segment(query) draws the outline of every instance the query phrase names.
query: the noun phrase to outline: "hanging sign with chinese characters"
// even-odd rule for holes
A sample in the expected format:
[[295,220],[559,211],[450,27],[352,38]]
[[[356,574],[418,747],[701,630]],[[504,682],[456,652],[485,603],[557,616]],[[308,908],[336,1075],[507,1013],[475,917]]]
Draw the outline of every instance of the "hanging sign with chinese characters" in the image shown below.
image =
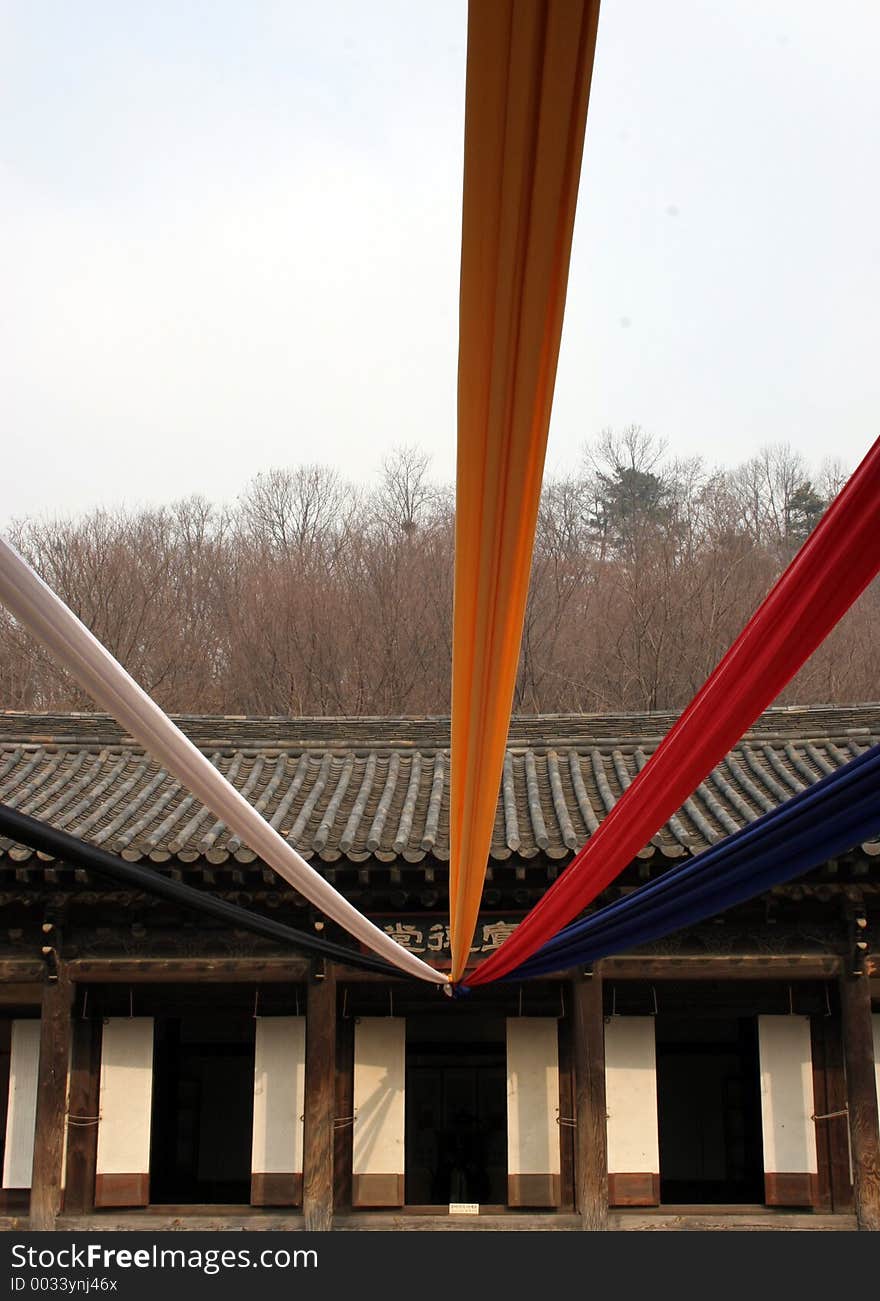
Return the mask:
[[[404,948],[433,962],[444,964],[451,960],[449,924],[438,919],[436,915],[414,917],[396,916],[372,917],[376,924]],[[488,954],[495,951],[515,930],[518,923],[506,916],[480,916],[470,951],[475,956]]]

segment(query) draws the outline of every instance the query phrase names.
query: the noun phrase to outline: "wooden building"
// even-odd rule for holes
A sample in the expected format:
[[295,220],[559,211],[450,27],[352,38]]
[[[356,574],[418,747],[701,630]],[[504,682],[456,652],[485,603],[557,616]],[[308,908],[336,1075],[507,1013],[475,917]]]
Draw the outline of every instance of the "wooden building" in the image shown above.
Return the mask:
[[[870,957],[880,919],[880,843],[868,844],[744,906],[640,950],[553,978],[497,984],[452,1001],[435,988],[315,961],[0,840],[0,1099],[4,1224],[51,1228],[235,1225],[318,1229],[738,1227],[880,1228],[880,1014],[880,988]],[[448,720],[186,718],[180,725],[278,830],[360,908],[428,961],[447,965]],[[345,939],[103,716],[0,714],[0,800],[131,859],[314,933]],[[672,724],[671,715],[516,718],[512,726],[474,955],[492,952],[568,863]],[[615,899],[739,827],[880,739],[880,706],[770,710],[602,897]]]

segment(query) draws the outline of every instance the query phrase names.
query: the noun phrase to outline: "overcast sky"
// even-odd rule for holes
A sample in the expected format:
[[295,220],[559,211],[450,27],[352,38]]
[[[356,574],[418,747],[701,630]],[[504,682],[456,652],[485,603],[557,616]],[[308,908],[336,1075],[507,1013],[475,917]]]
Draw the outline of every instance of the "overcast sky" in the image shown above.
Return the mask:
[[[466,25],[464,0],[149,0],[0,0],[0,436],[4,452],[0,517],[159,501],[195,492],[230,501],[249,477],[268,466],[320,460],[367,480],[394,445],[418,443],[432,453],[438,477],[454,475],[457,296]],[[551,467],[573,467],[584,440],[607,427],[639,422],[681,452],[732,464],[771,440],[789,440],[816,463],[833,454],[854,465],[880,431],[880,77],[880,7],[861,0],[685,0],[603,0],[550,453]]]

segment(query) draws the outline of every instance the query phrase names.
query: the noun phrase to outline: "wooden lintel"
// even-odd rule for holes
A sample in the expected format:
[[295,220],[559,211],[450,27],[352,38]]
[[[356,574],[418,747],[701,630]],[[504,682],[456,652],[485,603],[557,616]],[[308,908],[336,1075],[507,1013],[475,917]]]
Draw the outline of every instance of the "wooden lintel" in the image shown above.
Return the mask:
[[610,957],[601,961],[602,977],[607,980],[797,980],[824,980],[836,978],[840,970],[841,958],[833,954],[765,955],[747,954],[726,956],[647,956],[631,955]]
[[42,984],[37,981],[11,981],[7,983],[0,982],[0,1006],[8,1007],[13,1006],[36,1005],[42,1001]]

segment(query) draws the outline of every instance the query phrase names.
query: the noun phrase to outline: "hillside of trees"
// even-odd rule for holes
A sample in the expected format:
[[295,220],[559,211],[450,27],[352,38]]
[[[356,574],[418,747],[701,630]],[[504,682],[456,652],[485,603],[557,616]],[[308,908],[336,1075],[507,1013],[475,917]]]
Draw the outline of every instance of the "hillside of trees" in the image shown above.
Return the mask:
[[[433,481],[428,459],[408,447],[388,457],[378,487],[366,493],[320,465],[304,465],[257,474],[232,506],[216,506],[197,496],[159,508],[94,512],[83,517],[17,520],[9,535],[41,574],[156,700],[170,712],[275,715],[443,714],[449,711],[454,524],[454,491]],[[634,427],[602,436],[585,449],[579,472],[545,483],[515,703],[516,712],[606,712],[679,708],[688,702],[807,535],[846,477],[833,461],[815,471],[788,445],[775,445],[736,468],[712,469],[700,460],[676,460],[658,440]],[[803,704],[877,699],[880,674],[880,585],[875,582],[788,688],[781,700]],[[79,687],[0,608],[0,708],[40,711],[94,708]]]

